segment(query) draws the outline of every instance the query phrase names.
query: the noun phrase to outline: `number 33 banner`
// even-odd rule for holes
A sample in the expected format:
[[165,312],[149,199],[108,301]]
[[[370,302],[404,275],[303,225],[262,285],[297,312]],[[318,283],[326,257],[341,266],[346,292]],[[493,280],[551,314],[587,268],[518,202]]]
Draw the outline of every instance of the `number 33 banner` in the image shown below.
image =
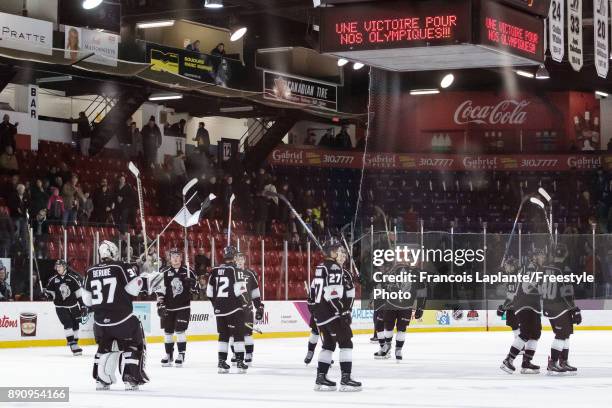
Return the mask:
[[557,62],[562,62],[564,55],[564,27],[565,21],[564,16],[565,4],[565,0],[552,0],[550,4],[549,17],[549,44],[552,59]]
[[608,23],[609,11],[608,0],[594,0],[593,6],[594,12],[594,38],[595,60],[596,69],[598,76],[605,78],[607,77],[609,65]]
[[568,59],[574,71],[580,71],[583,65],[583,46],[582,23],[582,0],[568,0],[567,6],[568,16]]

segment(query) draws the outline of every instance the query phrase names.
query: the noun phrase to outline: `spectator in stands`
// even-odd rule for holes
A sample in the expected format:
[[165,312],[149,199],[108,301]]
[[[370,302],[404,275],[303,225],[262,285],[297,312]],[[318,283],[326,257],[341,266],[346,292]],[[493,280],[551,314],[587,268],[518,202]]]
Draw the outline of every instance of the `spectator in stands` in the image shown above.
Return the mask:
[[22,184],[18,184],[14,193],[9,196],[8,203],[9,211],[15,227],[16,235],[17,239],[25,239],[27,235],[27,217],[29,206],[29,201],[27,196],[25,193],[26,187]]
[[57,166],[52,165],[46,175],[45,178],[49,182],[50,186],[53,186],[55,182],[55,180],[58,174],[58,170]]
[[114,207],[115,213],[115,219],[118,225],[119,231],[120,233],[124,234],[128,231],[128,226],[134,224],[134,220],[136,213],[136,207],[137,205],[134,191],[130,185],[126,183],[126,179],[123,175],[119,177],[119,183],[116,190]]
[[170,167],[170,172],[172,176],[172,182],[177,185],[182,186],[185,184],[187,177],[185,163],[185,156],[183,152],[179,151],[176,156],[172,158],[170,163],[171,169]]
[[9,257],[9,253],[14,235],[15,229],[9,214],[4,211],[0,211],[0,257]]
[[19,170],[19,165],[13,149],[10,145],[5,147],[4,153],[0,154],[0,171],[3,174],[13,175],[14,174],[18,174]]
[[186,120],[184,119],[180,119],[179,121],[171,125],[167,124],[165,126],[164,130],[164,134],[167,136],[181,137],[185,137],[185,132]]
[[83,200],[83,194],[78,182],[78,178],[76,175],[72,175],[71,179],[62,186],[62,197],[65,209],[63,216],[63,222],[64,226],[76,222],[79,205],[79,200]]
[[268,200],[263,194],[263,189],[256,194],[255,201],[255,233],[260,236],[266,235],[266,227],[268,216]]
[[266,178],[267,176],[266,171],[264,168],[260,168],[255,178],[255,187],[256,191],[259,191],[264,190],[263,189],[266,184]]
[[[290,212],[289,207],[283,202],[279,202],[279,220],[284,223],[288,221]],[[289,183],[283,183],[279,193],[283,195],[291,202],[293,202],[294,197],[292,192],[289,188]]]
[[79,208],[79,212],[77,215],[77,220],[79,224],[85,224],[89,223],[94,208],[92,199],[91,199],[89,191],[84,191],[82,197]]
[[224,57],[226,53],[223,43],[218,43],[216,47],[211,50],[211,64],[213,69],[212,73],[214,81],[218,85],[225,86],[228,73],[228,68],[227,63],[223,57]]
[[0,301],[8,301],[12,300],[12,293],[10,283],[8,282],[7,275],[6,267],[0,262]]
[[157,162],[157,152],[162,143],[162,139],[161,132],[155,121],[155,117],[151,116],[146,126],[143,127],[141,133],[146,166],[151,169]]
[[37,214],[42,209],[46,209],[49,199],[49,195],[44,187],[43,182],[39,177],[35,182],[35,184],[30,189],[30,210],[32,214]]
[[205,122],[199,122],[198,129],[195,137],[193,140],[196,144],[197,148],[200,153],[209,154],[210,140],[210,136],[208,131],[205,127]]
[[253,201],[251,178],[246,176],[238,183],[236,193],[237,197],[237,201],[239,212],[239,217],[244,220],[249,220],[253,219],[254,214],[253,209],[254,202]]
[[66,162],[61,162],[59,166],[58,174],[61,178],[62,182],[62,186],[66,183],[71,180],[72,176],[72,172],[70,170]]
[[15,124],[10,124],[10,117],[7,113],[3,116],[3,120],[0,124],[0,151],[5,151],[7,146],[11,146],[14,152],[16,149],[16,141],[15,137],[17,133],[18,122],[15,122]]
[[138,129],[135,121],[130,124],[131,140],[131,152],[130,157],[135,160],[140,158],[143,154],[143,147],[142,136],[139,129]]
[[63,219],[64,211],[65,211],[64,202],[61,196],[60,197],[59,189],[55,187],[52,187],[52,194],[49,199],[47,206],[47,215],[49,220],[53,222],[59,222]]
[[126,159],[131,157],[132,146],[131,146],[133,137],[132,133],[133,131],[132,127],[133,119],[130,117],[126,122],[124,128],[123,126],[117,137],[119,145],[120,154]]
[[40,259],[46,258],[48,254],[47,253],[47,247],[49,239],[49,222],[47,219],[47,210],[43,208],[36,213],[37,214],[32,224],[34,238],[35,252],[35,256]]
[[351,138],[348,132],[348,128],[346,125],[342,125],[340,133],[339,133],[336,138],[337,146],[339,149],[352,149],[352,145]]
[[103,178],[98,189],[95,190],[92,196],[93,211],[91,217],[91,221],[102,224],[108,223],[112,223],[112,213],[114,200],[114,196],[108,187],[108,183],[106,178]]
[[333,147],[334,143],[334,137],[332,133],[331,129],[327,129],[325,133],[320,140],[318,145],[321,147]]
[[77,119],[73,119],[73,123],[77,123],[77,132],[75,141],[77,146],[83,156],[88,156],[91,139],[91,133],[92,131],[91,126],[85,112],[81,111]]
[[306,145],[316,145],[316,134],[313,132],[309,132],[303,144]]
[[200,40],[197,40],[192,43],[190,43],[186,46],[186,50],[187,50],[200,53],[200,44],[201,44]]

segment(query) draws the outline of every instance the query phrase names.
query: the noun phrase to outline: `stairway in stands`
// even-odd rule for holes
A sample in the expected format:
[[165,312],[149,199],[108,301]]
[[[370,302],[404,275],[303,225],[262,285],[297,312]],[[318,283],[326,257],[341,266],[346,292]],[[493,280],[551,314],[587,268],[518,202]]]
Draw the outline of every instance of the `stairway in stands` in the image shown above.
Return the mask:
[[245,153],[243,165],[248,170],[253,170],[260,166],[261,164],[295,124],[298,119],[290,115],[285,115],[272,119],[254,119],[250,126],[241,139],[242,148]]

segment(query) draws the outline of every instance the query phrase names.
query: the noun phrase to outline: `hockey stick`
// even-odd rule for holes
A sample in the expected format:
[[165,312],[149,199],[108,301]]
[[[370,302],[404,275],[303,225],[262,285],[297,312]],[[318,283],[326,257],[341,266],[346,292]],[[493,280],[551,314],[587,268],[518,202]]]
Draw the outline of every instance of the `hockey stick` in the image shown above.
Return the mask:
[[318,239],[314,235],[302,218],[289,201],[284,195],[270,191],[264,191],[262,195],[272,198],[277,198],[281,200],[285,203],[296,218],[300,223],[308,235],[321,251],[323,251],[323,248]]
[[352,248],[349,248],[348,244],[343,233],[341,231],[341,237],[345,247],[347,251],[347,254],[352,266],[354,269],[358,277],[360,274],[360,272],[352,256]]
[[[185,262],[188,272],[190,269],[189,265],[188,242],[187,219],[187,211],[185,211],[185,215],[184,224],[185,222],[184,231],[184,250]],[[198,178],[193,178],[184,186],[182,190],[183,206],[186,210],[186,196],[190,189],[198,182]]]
[[232,217],[232,208],[235,197],[235,196],[236,195],[232,194],[229,200],[229,207],[228,220],[227,241],[227,246],[231,246],[231,237]]
[[133,162],[130,161],[128,165],[129,171],[135,176],[137,183],[137,187],[139,206],[141,226],[142,230],[144,247],[145,261],[148,254],[148,247],[146,229],[146,225],[144,211],[143,193],[142,189],[142,185],[140,177],[140,172]]
[[263,331],[253,325],[253,323],[247,322],[245,324],[246,327],[255,332],[259,334],[263,334]]
[[392,246],[389,229],[388,226],[386,214],[384,212],[379,206],[374,206],[375,211],[381,215],[383,219],[389,248],[393,247]]

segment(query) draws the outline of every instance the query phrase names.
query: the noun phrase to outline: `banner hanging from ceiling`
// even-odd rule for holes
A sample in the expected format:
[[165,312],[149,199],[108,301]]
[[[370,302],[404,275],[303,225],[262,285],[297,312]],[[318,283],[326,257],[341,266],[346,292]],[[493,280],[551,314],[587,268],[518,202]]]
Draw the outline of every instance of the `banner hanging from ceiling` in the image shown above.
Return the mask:
[[582,18],[582,0],[568,0],[567,5],[567,12],[568,16],[567,20],[568,32],[568,59],[574,71],[580,71],[583,65],[583,41]]
[[29,52],[50,55],[52,54],[53,30],[53,23],[6,13],[0,13],[0,47],[9,48]]
[[65,57],[74,61],[82,57],[84,52],[90,52],[96,54],[86,59],[87,62],[111,66],[117,66],[118,52],[118,48],[120,36],[110,33],[78,27],[69,26],[65,26]]
[[264,99],[278,100],[332,110],[336,111],[338,107],[338,94],[336,85],[328,83],[275,72],[263,71]]
[[564,42],[564,27],[565,21],[564,16],[565,4],[565,0],[552,0],[550,4],[549,19],[549,45],[552,59],[557,62],[562,62],[563,60],[565,47]]
[[608,27],[609,7],[608,0],[593,0],[594,20],[594,43],[595,65],[598,77],[607,78],[609,66],[609,43],[608,36],[609,34]]

